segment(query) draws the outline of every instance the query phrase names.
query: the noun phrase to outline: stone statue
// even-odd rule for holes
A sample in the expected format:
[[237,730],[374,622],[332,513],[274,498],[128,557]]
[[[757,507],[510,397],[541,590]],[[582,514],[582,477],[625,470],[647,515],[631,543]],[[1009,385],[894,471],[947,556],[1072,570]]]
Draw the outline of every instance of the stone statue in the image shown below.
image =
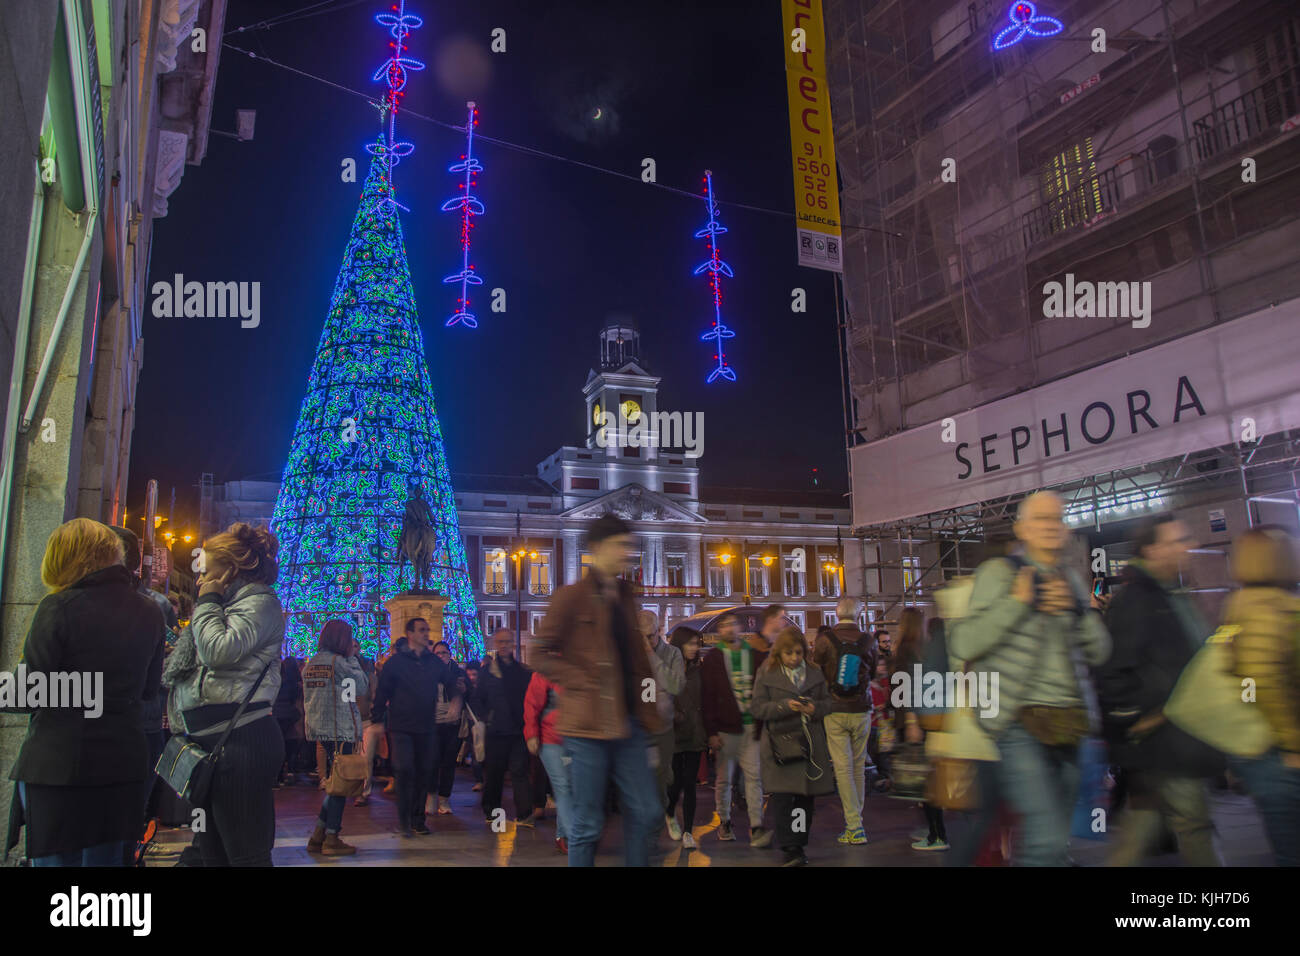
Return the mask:
[[[426,591],[429,580],[430,563],[437,546],[437,537],[432,510],[423,496],[422,488],[416,484],[412,489],[405,508],[399,545],[403,558],[411,561],[415,574],[415,591]],[[399,576],[402,567],[399,563]]]

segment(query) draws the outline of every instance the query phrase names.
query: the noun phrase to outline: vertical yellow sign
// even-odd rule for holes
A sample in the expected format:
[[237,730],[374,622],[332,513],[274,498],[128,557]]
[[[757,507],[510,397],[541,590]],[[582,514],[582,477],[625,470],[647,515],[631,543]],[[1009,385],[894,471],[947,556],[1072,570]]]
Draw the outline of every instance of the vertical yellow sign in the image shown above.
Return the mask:
[[825,34],[821,0],[782,0],[788,99],[790,120],[799,265],[842,272],[841,227],[833,131],[825,64]]

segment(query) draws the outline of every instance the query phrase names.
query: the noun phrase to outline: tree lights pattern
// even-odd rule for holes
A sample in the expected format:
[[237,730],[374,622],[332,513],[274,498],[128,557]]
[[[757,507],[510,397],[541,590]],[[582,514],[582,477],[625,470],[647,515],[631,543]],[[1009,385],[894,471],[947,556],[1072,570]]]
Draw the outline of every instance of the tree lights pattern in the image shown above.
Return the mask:
[[420,21],[404,13],[404,2],[378,21],[393,28],[395,53],[386,68],[391,87],[385,105],[387,128],[368,149],[373,158],[338,275],[291,446],[271,526],[281,541],[278,592],[286,613],[286,652],[309,657],[325,621],[335,616],[352,622],[365,653],[375,655],[389,644],[388,618],[383,601],[413,586],[414,570],[402,561],[398,545],[406,502],[415,487],[420,489],[434,516],[439,541],[430,561],[432,586],[450,599],[444,610],[444,636],[458,660],[482,655],[483,646],[424,349],[392,182],[392,167],[411,150],[393,144],[393,117],[407,70],[416,62],[402,55],[402,37]]
[[1038,37],[1048,37],[1062,32],[1064,28],[1063,23],[1054,17],[1038,15],[1035,4],[1026,0],[1017,0],[1007,12],[1011,25],[998,33],[993,40],[993,50],[1004,49],[1018,43],[1027,35]]
[[389,89],[384,99],[382,108],[388,122],[387,139],[365,147],[375,159],[382,159],[386,167],[389,192],[381,201],[380,211],[386,215],[397,209],[410,211],[395,200],[393,170],[402,157],[412,154],[414,148],[413,144],[396,140],[395,127],[398,106],[408,79],[408,71],[419,71],[425,69],[425,63],[405,55],[405,39],[411,30],[421,27],[424,21],[419,17],[405,12],[405,0],[391,6],[395,14],[377,14],[375,20],[388,28],[393,38],[389,45],[392,51],[388,60],[379,67],[371,79],[376,82],[386,80]]
[[736,381],[736,372],[727,364],[722,340],[734,337],[735,333],[721,321],[721,276],[735,277],[731,267],[719,257],[717,237],[728,230],[718,222],[718,207],[714,198],[711,171],[705,170],[706,198],[709,217],[707,224],[694,234],[696,238],[705,238],[710,253],[709,258],[694,270],[694,275],[699,275],[707,271],[713,297],[715,313],[711,329],[701,336],[702,341],[715,341],[717,350],[714,357],[718,364],[707,378],[706,383],[711,383],[720,377],[732,381]]
[[444,324],[449,327],[461,323],[472,329],[478,325],[475,315],[469,311],[469,285],[482,285],[483,280],[475,272],[469,260],[470,250],[470,233],[473,228],[473,218],[484,213],[483,203],[472,194],[477,181],[474,176],[484,168],[473,155],[473,132],[478,122],[476,105],[472,101],[467,104],[468,111],[466,129],[467,144],[465,153],[461,156],[460,161],[449,166],[448,171],[454,173],[464,173],[464,182],[458,187],[461,193],[443,203],[441,210],[445,212],[460,210],[461,216],[462,270],[443,278],[443,284],[461,284],[461,295],[457,301],[458,309]]

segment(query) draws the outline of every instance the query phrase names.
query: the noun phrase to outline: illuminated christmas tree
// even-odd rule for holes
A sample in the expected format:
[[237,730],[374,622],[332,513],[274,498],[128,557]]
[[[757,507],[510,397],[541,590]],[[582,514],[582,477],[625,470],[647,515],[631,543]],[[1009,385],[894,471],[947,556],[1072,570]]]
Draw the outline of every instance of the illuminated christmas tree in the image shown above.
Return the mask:
[[392,179],[392,169],[411,146],[394,140],[393,118],[407,68],[419,68],[402,54],[402,37],[420,22],[403,11],[397,17],[379,18],[397,37],[388,73],[390,93],[384,104],[387,129],[368,150],[373,155],[296,426],[272,525],[281,543],[278,592],[286,612],[286,647],[295,656],[309,656],[325,621],[335,616],[353,623],[366,654],[376,654],[390,641],[383,601],[413,586],[414,569],[402,560],[398,545],[406,502],[418,489],[432,511],[438,542],[431,560],[431,586],[449,598],[444,613],[444,635],[458,660],[482,655],[483,644],[422,339]]

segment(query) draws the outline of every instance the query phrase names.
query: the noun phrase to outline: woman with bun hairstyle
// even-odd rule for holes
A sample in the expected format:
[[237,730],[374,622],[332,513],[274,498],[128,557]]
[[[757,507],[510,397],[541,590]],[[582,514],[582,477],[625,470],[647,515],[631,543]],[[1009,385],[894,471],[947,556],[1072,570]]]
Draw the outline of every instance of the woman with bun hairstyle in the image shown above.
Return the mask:
[[274,787],[284,755],[283,736],[270,708],[279,691],[284,612],[272,587],[278,576],[278,541],[267,528],[238,523],[203,542],[204,567],[191,621],[166,665],[165,680],[173,689],[173,711],[179,711],[186,733],[207,750],[213,748],[256,683],[250,702],[231,733],[215,766],[210,793],[204,806],[207,828],[197,836],[204,867],[237,866],[270,866],[275,833]]

